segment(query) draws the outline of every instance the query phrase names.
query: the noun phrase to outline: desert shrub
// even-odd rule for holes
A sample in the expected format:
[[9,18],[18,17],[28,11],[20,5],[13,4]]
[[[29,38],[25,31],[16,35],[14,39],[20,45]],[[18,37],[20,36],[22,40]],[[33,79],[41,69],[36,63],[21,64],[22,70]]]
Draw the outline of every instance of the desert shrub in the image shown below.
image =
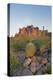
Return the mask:
[[16,51],[21,50],[25,50],[26,42],[22,41],[16,41],[16,43],[12,45],[13,47]]
[[10,57],[10,66],[11,64],[13,69],[14,68],[15,69],[18,63],[18,60],[17,60],[15,55],[13,54],[11,54]]
[[26,46],[26,57],[32,57],[35,53],[36,50],[34,44],[32,43],[28,43]]
[[22,66],[22,64],[17,60],[15,56],[13,56],[12,58],[11,56],[10,63],[10,76],[15,76],[18,69],[19,70]]
[[40,47],[41,47],[47,43],[48,42],[42,39],[36,39],[38,40],[34,40],[31,42],[35,44],[35,46]]
[[51,74],[51,65],[52,64],[48,65],[47,69],[47,73],[50,74]]
[[12,74],[14,73],[17,66],[18,62],[16,59],[16,57],[11,50],[10,57],[10,75],[14,75]]
[[18,61],[17,56],[15,51],[14,53],[14,49],[10,46],[10,54],[9,52],[10,56],[10,75],[12,76],[16,74],[16,69],[20,67],[21,63]]
[[15,42],[11,43],[13,48],[18,51],[19,50],[25,50],[25,48],[27,44],[28,43],[32,41],[32,40],[31,36],[18,36],[20,37],[15,37],[14,40],[10,41],[12,42],[13,41]]
[[28,42],[32,41],[32,36],[26,35],[20,35],[14,38],[15,41],[26,41],[24,42],[30,41]]
[[48,40],[41,38],[40,39],[34,40],[33,39],[32,44],[33,42],[36,47],[37,53],[39,49],[40,53],[43,53],[44,52],[46,47],[47,47],[48,44],[49,46],[48,41]]
[[14,37],[13,41],[12,38],[10,42],[11,42],[11,47],[15,49],[16,51],[20,50],[24,50],[25,49],[26,41],[25,42],[22,36],[18,36],[20,37]]

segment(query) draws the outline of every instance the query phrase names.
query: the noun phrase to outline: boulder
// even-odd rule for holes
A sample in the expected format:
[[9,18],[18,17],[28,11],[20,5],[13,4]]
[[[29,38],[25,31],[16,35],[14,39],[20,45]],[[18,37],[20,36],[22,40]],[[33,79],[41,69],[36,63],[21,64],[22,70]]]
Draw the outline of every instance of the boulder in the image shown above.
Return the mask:
[[33,62],[32,62],[30,66],[30,69],[32,73],[35,73],[37,69],[37,63]]
[[42,57],[41,56],[37,56],[37,60],[40,64],[41,62]]
[[42,63],[43,64],[47,64],[48,62],[46,58],[42,58],[41,64]]
[[32,59],[32,62],[37,61],[37,59],[34,55],[31,59]]
[[31,71],[29,69],[25,68],[22,73],[22,76],[29,75],[33,75]]
[[26,67],[31,63],[31,58],[26,58],[28,59],[25,59],[23,66]]
[[19,62],[23,63],[25,59],[25,55],[24,52],[20,51],[18,53],[17,59],[18,57]]
[[45,66],[42,67],[41,65],[40,69],[38,69],[36,74],[38,75],[45,74],[46,74],[47,67]]

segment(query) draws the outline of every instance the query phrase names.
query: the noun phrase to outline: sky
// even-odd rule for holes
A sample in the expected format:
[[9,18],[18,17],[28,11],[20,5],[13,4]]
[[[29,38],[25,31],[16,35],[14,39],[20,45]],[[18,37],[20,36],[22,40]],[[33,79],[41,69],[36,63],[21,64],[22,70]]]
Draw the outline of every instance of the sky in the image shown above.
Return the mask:
[[40,28],[38,29],[43,29],[42,25],[43,27],[44,25],[45,29],[47,29],[50,33],[52,30],[52,29],[51,25],[52,27],[51,22],[51,6],[46,6],[34,5],[20,4],[10,4],[10,17],[9,15],[10,19],[10,36],[14,35],[17,31],[17,34],[19,32],[19,28],[26,27],[28,25],[33,25],[34,27],[38,26]]

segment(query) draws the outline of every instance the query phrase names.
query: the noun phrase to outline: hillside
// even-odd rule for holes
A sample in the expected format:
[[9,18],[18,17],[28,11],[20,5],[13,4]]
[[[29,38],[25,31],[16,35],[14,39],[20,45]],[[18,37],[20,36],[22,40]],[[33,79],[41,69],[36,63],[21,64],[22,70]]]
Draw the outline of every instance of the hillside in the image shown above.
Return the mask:
[[19,75],[17,76],[21,75],[19,76],[25,75],[29,75],[44,74],[50,74],[51,72],[51,33],[48,32],[48,30],[44,30],[44,28],[43,26],[43,30],[41,30],[37,27],[34,27],[33,25],[29,25],[26,27],[24,27],[18,30],[20,31],[14,35],[16,36],[12,37],[9,37],[10,41],[10,48],[9,46],[10,50],[10,54],[9,52],[10,56],[10,75],[14,76],[15,75]]

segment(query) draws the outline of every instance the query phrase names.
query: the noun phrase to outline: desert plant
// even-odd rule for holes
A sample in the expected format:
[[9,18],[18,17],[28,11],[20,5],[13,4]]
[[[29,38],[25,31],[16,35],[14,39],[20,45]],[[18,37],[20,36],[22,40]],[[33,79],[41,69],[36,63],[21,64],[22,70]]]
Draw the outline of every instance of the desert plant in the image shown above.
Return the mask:
[[47,44],[47,41],[43,39],[36,39],[38,40],[34,40],[31,42],[35,44],[34,45],[38,47],[42,47],[43,45]]
[[10,56],[10,76],[11,76],[15,75],[17,68],[19,68],[21,64],[18,60],[17,57],[16,52],[15,52],[13,47],[10,45],[10,54],[9,52]]
[[47,73],[50,74],[51,74],[51,64],[49,64],[47,68]]
[[36,50],[34,44],[32,43],[28,43],[26,46],[26,57],[31,57],[35,54]]

